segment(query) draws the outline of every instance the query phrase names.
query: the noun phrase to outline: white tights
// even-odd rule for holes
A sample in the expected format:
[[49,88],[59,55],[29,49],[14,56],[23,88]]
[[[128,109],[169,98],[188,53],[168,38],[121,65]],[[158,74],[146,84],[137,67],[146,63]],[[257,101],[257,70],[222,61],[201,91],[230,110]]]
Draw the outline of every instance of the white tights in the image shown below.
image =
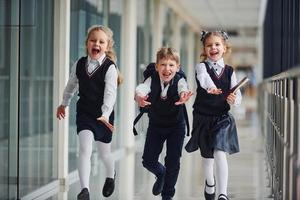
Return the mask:
[[[94,139],[93,133],[89,130],[83,130],[79,132],[79,143],[80,147],[79,151],[78,168],[79,176],[81,187],[81,189],[86,188],[90,189],[89,188],[89,180],[91,169],[91,164],[92,146]],[[114,178],[114,172],[115,170],[114,161],[111,154],[111,143],[105,143],[98,141],[96,141],[99,156],[103,162],[105,166],[106,170],[106,176],[112,178]]]
[[[203,163],[204,175],[208,185],[215,185],[215,181],[216,183],[217,193],[217,197],[219,194],[223,194],[227,195],[228,172],[228,165],[227,161],[226,154],[224,151],[216,150],[214,152],[214,158],[202,158]],[[210,194],[215,192],[215,188],[213,187],[206,187],[206,192]],[[216,171],[215,176],[216,180],[214,180],[214,160],[216,164]]]

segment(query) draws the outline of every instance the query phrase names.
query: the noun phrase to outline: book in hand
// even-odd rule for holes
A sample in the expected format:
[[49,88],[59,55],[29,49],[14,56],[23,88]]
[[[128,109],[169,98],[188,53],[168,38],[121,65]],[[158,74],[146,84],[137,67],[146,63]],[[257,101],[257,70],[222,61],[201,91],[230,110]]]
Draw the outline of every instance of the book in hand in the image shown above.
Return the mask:
[[229,90],[229,94],[232,93],[236,93],[238,89],[239,89],[245,85],[249,80],[249,78],[245,77],[243,79],[239,81],[236,85]]

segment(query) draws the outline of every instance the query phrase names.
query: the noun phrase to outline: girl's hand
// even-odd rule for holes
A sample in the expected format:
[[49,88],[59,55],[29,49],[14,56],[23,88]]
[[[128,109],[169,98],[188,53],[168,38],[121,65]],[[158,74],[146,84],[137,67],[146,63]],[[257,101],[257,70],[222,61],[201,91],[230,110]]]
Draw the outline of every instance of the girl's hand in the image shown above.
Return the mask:
[[226,99],[228,104],[233,105],[235,103],[236,95],[234,93],[230,93],[227,98],[228,99]]
[[101,123],[105,123],[103,124],[110,129],[112,133],[114,129],[114,126],[111,124],[109,122],[105,117],[101,116],[102,117],[97,118],[97,120],[103,122]]
[[210,88],[210,90],[209,88],[207,92],[210,94],[213,94],[218,95],[222,93],[222,90],[217,88]]
[[138,104],[138,106],[143,107],[148,106],[146,105],[151,105],[151,102],[145,100],[149,99],[148,98],[148,96],[141,96],[137,94],[135,96],[135,100]]
[[175,105],[179,105],[183,104],[189,100],[189,99],[193,94],[193,92],[191,91],[187,91],[189,92],[182,92],[180,93],[180,97],[179,101],[175,102]]
[[56,117],[60,120],[65,118],[65,107],[67,106],[61,105],[59,106],[58,106],[56,114]]

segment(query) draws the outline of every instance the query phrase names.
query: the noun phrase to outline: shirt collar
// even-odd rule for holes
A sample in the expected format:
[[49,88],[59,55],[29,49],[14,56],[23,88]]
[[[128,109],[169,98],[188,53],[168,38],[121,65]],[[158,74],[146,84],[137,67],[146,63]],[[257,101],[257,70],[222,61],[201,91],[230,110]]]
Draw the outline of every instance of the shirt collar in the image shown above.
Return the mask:
[[93,63],[99,62],[98,63],[100,66],[103,62],[106,56],[105,52],[100,58],[96,60],[92,60],[89,55],[88,58],[88,64]]
[[225,64],[223,58],[220,59],[216,62],[213,61],[208,58],[206,61],[209,65],[210,68],[217,65],[218,66],[222,68],[226,67],[225,66]]

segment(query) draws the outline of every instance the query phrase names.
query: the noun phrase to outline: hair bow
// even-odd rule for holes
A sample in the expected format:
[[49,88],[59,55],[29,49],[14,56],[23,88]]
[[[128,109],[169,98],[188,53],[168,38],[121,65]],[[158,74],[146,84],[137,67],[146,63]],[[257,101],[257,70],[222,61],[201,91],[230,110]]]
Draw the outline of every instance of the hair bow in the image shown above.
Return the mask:
[[209,32],[207,31],[202,31],[200,37],[200,41],[202,41],[202,43]]

